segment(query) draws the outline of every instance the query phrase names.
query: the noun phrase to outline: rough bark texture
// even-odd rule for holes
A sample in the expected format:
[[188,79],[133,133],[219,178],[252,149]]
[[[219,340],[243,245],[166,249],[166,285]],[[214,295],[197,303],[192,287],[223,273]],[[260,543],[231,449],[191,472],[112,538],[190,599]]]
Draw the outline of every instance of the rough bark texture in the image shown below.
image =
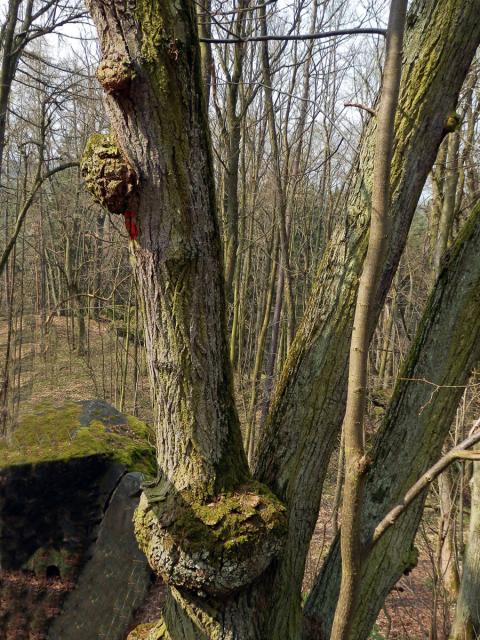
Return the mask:
[[[400,375],[391,403],[373,449],[374,464],[368,474],[362,520],[363,539],[366,545],[376,524],[441,454],[442,445],[453,420],[458,402],[462,395],[472,369],[480,360],[480,318],[478,311],[480,300],[480,205],[477,205],[451,252],[429,301],[413,347]],[[401,575],[415,564],[414,538],[423,509],[425,494],[409,508],[373,549],[363,570],[359,603],[353,622],[356,640],[362,640],[367,637],[386,596]],[[317,583],[311,593],[305,608],[307,623],[305,638],[328,638],[339,586],[340,574],[339,545],[337,540],[334,544]],[[421,380],[428,380],[441,386],[437,389]]]
[[[200,64],[194,16],[189,2],[178,5],[139,0],[132,9],[120,2],[108,3],[90,2],[90,7],[102,40],[103,63],[100,69],[109,68],[106,106],[119,145],[139,179],[137,211],[140,239],[132,248],[132,260],[143,300],[149,367],[157,413],[159,467],[178,490],[197,487],[201,492],[233,487],[248,476],[245,458],[241,453],[240,431],[233,400],[225,334],[224,303],[219,235],[215,209],[212,168],[200,76]],[[108,67],[105,61],[122,59],[119,73],[123,73],[125,59],[129,60],[135,73],[128,88],[122,83],[118,91],[112,91],[112,63]]]
[[[136,517],[137,536],[153,568],[163,576],[172,589],[161,633],[173,640],[192,638],[222,639],[259,638],[257,625],[247,625],[248,609],[259,591],[255,581],[281,549],[286,523],[284,506],[264,487],[250,480],[232,390],[232,377],[226,341],[223,273],[208,130],[201,76],[194,3],[186,0],[177,3],[142,0],[135,2],[90,0],[88,4],[100,36],[103,59],[96,76],[105,88],[105,102],[117,143],[138,181],[133,202],[139,231],[138,240],[131,240],[131,260],[140,293],[150,380],[156,414],[158,477],[143,498]],[[237,630],[249,628],[248,634]]]
[[[307,550],[316,520],[325,471],[344,415],[348,350],[359,275],[367,246],[375,123],[373,118],[364,135],[350,190],[350,196],[344,222],[336,230],[319,267],[316,283],[272,400],[272,408],[258,452],[255,471],[257,477],[271,486],[276,494],[287,501],[289,510],[289,538],[276,585],[278,606],[272,609],[271,639],[293,637],[301,615],[300,587]],[[392,230],[384,270],[377,297],[380,309],[398,263],[418,199],[443,137],[448,115],[452,110],[480,39],[479,0],[466,4],[460,0],[439,3],[431,0],[416,0],[408,15],[391,182],[392,194]]]

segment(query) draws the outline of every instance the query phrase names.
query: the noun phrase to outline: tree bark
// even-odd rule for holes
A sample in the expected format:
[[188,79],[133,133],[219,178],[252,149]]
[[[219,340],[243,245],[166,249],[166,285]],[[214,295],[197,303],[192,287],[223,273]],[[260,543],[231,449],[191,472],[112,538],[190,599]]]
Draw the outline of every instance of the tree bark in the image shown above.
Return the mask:
[[[256,456],[255,475],[270,486],[289,506],[289,535],[275,584],[277,605],[271,611],[271,638],[282,640],[301,622],[300,587],[310,540],[316,523],[325,472],[340,429],[344,414],[348,352],[358,280],[367,245],[375,126],[374,118],[366,128],[351,185],[344,222],[337,227],[321,261],[310,299],[273,396],[271,409]],[[402,76],[392,169],[391,238],[387,248],[385,265],[377,293],[377,313],[381,307],[402,253],[412,218],[422,189],[444,135],[446,119],[454,106],[480,39],[479,0],[467,5],[459,0],[443,3],[426,0],[417,0],[412,6],[407,19]]]
[[471,482],[472,487],[471,510],[470,516],[469,535],[463,565],[463,570],[459,595],[456,608],[455,616],[449,640],[474,640],[480,636],[480,462],[474,462],[474,470]]
[[[119,174],[131,178],[123,200],[114,207],[135,213],[139,236],[130,242],[131,260],[140,293],[149,375],[155,410],[159,475],[142,497],[135,519],[136,534],[154,570],[162,576],[171,589],[163,624],[168,638],[260,639],[259,625],[248,623],[250,606],[260,613],[263,609],[258,601],[268,580],[258,581],[281,550],[285,527],[285,509],[267,488],[251,480],[245,456],[232,389],[232,376],[226,337],[224,277],[214,191],[213,170],[202,83],[194,4],[187,0],[173,4],[138,0],[135,6],[118,1],[89,0],[89,7],[101,39],[103,57],[96,75],[105,89],[105,103],[116,139],[129,170]],[[90,145],[90,158],[95,158],[94,139]],[[94,165],[83,163],[86,173]]]
[[[362,539],[367,548],[375,527],[382,518],[405,494],[410,487],[440,456],[443,443],[448,432],[471,371],[480,360],[480,317],[478,313],[480,298],[480,262],[477,257],[480,246],[480,205],[477,205],[456,242],[427,305],[417,336],[402,370],[383,423],[373,448],[373,464],[367,476],[364,505],[362,512]],[[354,637],[359,640],[367,638],[385,598],[399,577],[415,565],[414,537],[422,514],[425,495],[424,493],[398,520],[373,548],[363,568],[358,606],[353,619]],[[328,638],[339,586],[340,574],[339,544],[336,540],[305,606],[307,624],[304,638]]]
[[367,371],[369,346],[374,331],[376,316],[375,304],[376,288],[382,272],[385,250],[389,235],[390,168],[393,153],[394,123],[398,100],[401,72],[403,37],[407,5],[406,0],[392,0],[387,34],[386,55],[377,121],[373,175],[371,220],[367,253],[360,279],[354,316],[350,349],[346,407],[344,423],[345,453],[345,476],[341,534],[342,579],[331,634],[331,640],[347,640],[350,635],[353,612],[357,603],[360,574],[364,558],[360,537],[361,525],[360,520],[367,463],[364,427],[368,382]]

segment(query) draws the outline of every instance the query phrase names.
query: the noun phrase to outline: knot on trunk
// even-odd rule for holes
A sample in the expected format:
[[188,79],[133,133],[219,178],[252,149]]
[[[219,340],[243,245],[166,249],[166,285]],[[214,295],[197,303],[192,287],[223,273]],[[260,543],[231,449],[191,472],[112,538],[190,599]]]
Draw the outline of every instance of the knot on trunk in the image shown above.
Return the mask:
[[449,133],[452,133],[458,129],[461,123],[461,117],[457,112],[451,111],[447,116],[445,120],[443,130],[443,134],[445,135]]
[[263,485],[252,481],[231,492],[219,495],[213,499],[197,502],[185,492],[177,493],[169,482],[163,481],[154,488],[145,489],[134,517],[135,530],[137,539],[153,570],[163,578],[167,584],[193,591],[199,596],[212,595],[218,596],[227,595],[249,585],[264,572],[283,547],[287,528],[286,510],[280,501]]
[[106,93],[111,94],[116,94],[124,92],[128,90],[135,76],[135,71],[131,61],[127,56],[117,53],[115,53],[101,60],[96,72],[96,76]]
[[134,171],[122,153],[113,136],[109,134],[93,134],[88,140],[80,162],[81,172],[86,186],[96,201],[113,213],[120,214],[131,208],[138,181]]

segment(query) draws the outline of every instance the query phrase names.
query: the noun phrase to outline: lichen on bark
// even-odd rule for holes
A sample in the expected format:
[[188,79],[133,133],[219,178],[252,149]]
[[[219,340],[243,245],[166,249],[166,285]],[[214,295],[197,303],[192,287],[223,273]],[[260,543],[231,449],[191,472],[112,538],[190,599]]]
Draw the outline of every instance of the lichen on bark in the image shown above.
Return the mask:
[[171,636],[169,635],[162,617],[158,620],[136,626],[128,635],[127,640],[171,640]]
[[112,134],[95,133],[89,137],[82,156],[80,166],[85,185],[96,201],[112,213],[121,214],[133,206],[138,181],[135,172],[125,157]]
[[167,584],[191,590],[203,597],[206,593],[217,596],[229,594],[248,585],[264,572],[283,547],[287,523],[285,507],[266,487],[255,482],[250,482],[232,491],[199,502],[189,491],[176,492],[171,484],[164,481],[152,489],[145,489],[134,519],[137,538],[154,571],[162,576]]

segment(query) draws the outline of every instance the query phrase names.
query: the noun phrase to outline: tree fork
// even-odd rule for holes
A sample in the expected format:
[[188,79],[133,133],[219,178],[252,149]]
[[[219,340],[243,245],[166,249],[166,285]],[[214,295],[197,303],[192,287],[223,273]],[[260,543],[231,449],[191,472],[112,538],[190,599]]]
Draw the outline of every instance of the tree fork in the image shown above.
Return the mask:
[[[368,471],[361,517],[363,544],[370,549],[362,568],[359,603],[352,617],[357,640],[364,640],[369,634],[386,596],[400,576],[416,565],[416,553],[412,546],[422,513],[426,492],[417,490],[427,487],[428,469],[436,463],[472,370],[477,366],[480,358],[480,318],[478,311],[480,296],[480,263],[477,258],[480,245],[480,204],[477,204],[455,241],[445,261],[445,266],[432,292],[414,341],[402,369],[384,419],[373,444],[372,455],[373,463]],[[339,539],[332,546],[305,606],[305,640],[329,636],[340,583]],[[432,387],[423,381],[438,382],[438,392],[432,396]],[[396,518],[395,527],[388,524],[390,518]],[[450,452],[446,457],[452,456],[458,453]]]
[[[336,229],[319,266],[310,298],[273,396],[271,410],[259,443],[254,467],[256,477],[269,485],[277,495],[286,501],[289,512],[289,537],[275,580],[276,603],[271,612],[272,639],[282,640],[289,635],[286,630],[298,626],[302,616],[300,587],[310,540],[316,523],[325,472],[340,431],[344,413],[348,353],[358,279],[366,249],[372,178],[373,146],[376,118],[371,118],[362,139],[350,189],[345,219]],[[413,214],[426,178],[432,166],[448,120],[480,39],[480,24],[476,18],[480,9],[480,0],[466,4],[460,0],[441,3],[431,0],[414,0],[408,15],[403,61],[403,70],[392,169],[392,233],[377,296],[377,312],[380,311],[403,250]]]

